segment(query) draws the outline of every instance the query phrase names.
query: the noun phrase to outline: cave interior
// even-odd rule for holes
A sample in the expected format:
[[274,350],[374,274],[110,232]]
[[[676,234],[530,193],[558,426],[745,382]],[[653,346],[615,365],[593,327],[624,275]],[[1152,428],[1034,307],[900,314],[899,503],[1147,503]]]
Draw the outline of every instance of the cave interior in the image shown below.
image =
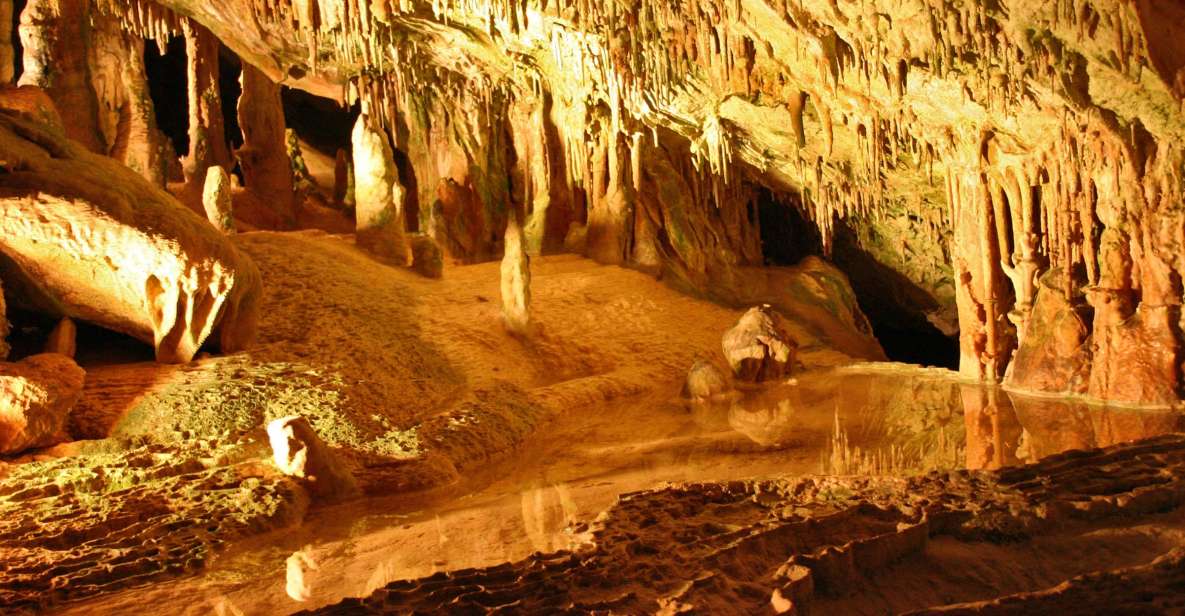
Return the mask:
[[0,0],[0,614],[684,614],[1185,614],[1185,2],[1153,0]]

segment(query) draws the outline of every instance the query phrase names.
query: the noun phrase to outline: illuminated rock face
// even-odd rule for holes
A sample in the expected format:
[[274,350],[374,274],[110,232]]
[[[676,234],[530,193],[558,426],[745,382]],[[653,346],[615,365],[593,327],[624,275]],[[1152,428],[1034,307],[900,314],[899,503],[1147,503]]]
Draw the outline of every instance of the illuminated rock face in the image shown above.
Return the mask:
[[315,432],[304,417],[292,416],[274,420],[268,424],[267,431],[273,454],[273,462],[283,474],[297,478],[317,499],[338,500],[358,494],[358,487],[352,475],[342,465]]
[[85,373],[68,357],[55,353],[31,356],[17,363],[0,363],[0,454],[12,454],[36,447],[46,447],[66,439],[65,430],[69,412],[81,394]]
[[254,341],[260,280],[256,266],[206,221],[116,161],[86,152],[81,146],[9,112],[0,112],[0,152],[9,172],[0,175],[0,250],[3,254],[5,283],[21,285],[21,299],[40,312],[85,320],[138,338],[155,346],[157,360],[164,362],[188,362],[211,335],[225,353],[242,349]]
[[[66,111],[61,120],[67,135],[93,152],[110,156],[123,162],[152,183],[164,186],[169,158],[174,156],[164,137],[157,129],[153,102],[150,96],[144,63],[144,40],[122,30],[117,19],[94,13],[91,0],[44,1],[36,0],[27,4],[21,15],[20,38],[23,46],[21,84],[44,88],[58,108]],[[5,67],[11,68],[11,63],[0,59]]]
[[408,248],[404,232],[403,207],[405,192],[399,184],[392,153],[385,134],[369,125],[367,116],[361,114],[353,130],[352,141],[355,181],[356,218],[357,224],[356,239],[359,246],[381,258],[400,265],[408,263]]
[[506,326],[511,332],[520,334],[528,332],[530,322],[530,282],[531,278],[529,257],[525,254],[523,235],[517,222],[511,221],[507,228],[504,241],[505,251],[500,265],[501,283],[502,313]]

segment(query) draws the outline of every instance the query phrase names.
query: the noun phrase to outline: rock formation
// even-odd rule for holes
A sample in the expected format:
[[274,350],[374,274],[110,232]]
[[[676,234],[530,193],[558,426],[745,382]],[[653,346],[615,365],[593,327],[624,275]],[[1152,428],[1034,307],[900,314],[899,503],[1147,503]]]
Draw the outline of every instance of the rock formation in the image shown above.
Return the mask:
[[287,156],[285,138],[286,128],[280,94],[280,87],[261,72],[249,64],[244,64],[240,78],[241,92],[238,104],[238,120],[243,136],[243,145],[235,153],[242,171],[246,190],[267,206],[282,222],[284,227],[290,227],[295,221],[295,199],[291,163]]
[[422,234],[410,235],[410,241],[412,257],[412,265],[416,272],[428,278],[441,278],[443,274],[443,254],[439,246],[433,238]]
[[209,224],[118,162],[92,153],[36,123],[6,111],[0,113],[0,155],[7,171],[0,175],[0,248],[6,285],[20,285],[22,299],[41,312],[88,321],[136,337],[153,345],[161,362],[188,362],[211,334],[225,353],[242,349],[254,340],[260,279],[255,266]]
[[48,353],[29,357],[17,363],[0,363],[0,455],[13,454],[32,448],[49,446],[66,439],[65,430],[69,413],[82,392],[85,373],[68,357],[55,353]]
[[122,29],[117,18],[97,12],[92,0],[72,0],[61,2],[36,0],[27,4],[21,15],[20,37],[23,48],[23,69],[19,84],[42,87],[57,107],[68,111],[62,118],[66,134],[92,151],[120,160],[152,183],[163,187],[172,153],[164,136],[158,131],[153,101],[150,97],[144,61],[144,39]]
[[516,221],[512,220],[507,226],[504,241],[504,254],[500,265],[501,282],[502,316],[508,331],[517,334],[524,334],[528,332],[531,323],[530,312],[531,297],[530,286],[531,279],[530,260],[524,249],[524,240],[521,228]]
[[356,242],[359,246],[384,260],[400,265],[408,264],[408,249],[405,236],[403,209],[405,192],[399,183],[392,152],[385,133],[370,126],[367,115],[360,115],[352,132],[353,162],[355,181]]
[[697,401],[715,398],[727,392],[729,388],[728,380],[724,373],[712,362],[704,360],[699,360],[689,369],[683,391],[684,397]]
[[233,210],[231,178],[224,169],[218,166],[212,166],[207,169],[203,190],[202,201],[207,219],[214,228],[224,233],[233,233],[235,229]]
[[724,354],[736,378],[743,381],[756,382],[775,380],[788,376],[796,369],[797,343],[788,332],[784,318],[769,306],[753,307],[745,313],[734,327],[724,334],[722,345]]
[[229,170],[232,166],[231,153],[226,142],[219,81],[219,40],[200,24],[185,19],[182,23],[186,46],[186,57],[188,65],[188,81],[189,151],[185,163],[186,180],[196,192],[204,184],[208,167],[219,166]]
[[74,358],[76,353],[77,347],[76,340],[77,334],[77,330],[73,321],[67,317],[63,317],[50,333],[45,345],[44,352],[59,354],[69,358]]
[[331,501],[358,495],[358,487],[353,477],[315,432],[305,418],[298,416],[290,416],[271,421],[266,427],[273,454],[273,460],[277,468],[284,474],[298,479],[316,498]]

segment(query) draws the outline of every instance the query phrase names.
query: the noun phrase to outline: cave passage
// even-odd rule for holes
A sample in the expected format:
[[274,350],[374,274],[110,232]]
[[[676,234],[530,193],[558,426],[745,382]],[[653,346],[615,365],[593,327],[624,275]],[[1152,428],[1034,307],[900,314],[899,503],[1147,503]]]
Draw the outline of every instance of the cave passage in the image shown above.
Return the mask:
[[144,60],[157,126],[170,139],[175,155],[184,157],[189,150],[187,82],[185,44],[184,37],[174,36],[169,39],[163,54],[154,42],[146,41],[144,47]]

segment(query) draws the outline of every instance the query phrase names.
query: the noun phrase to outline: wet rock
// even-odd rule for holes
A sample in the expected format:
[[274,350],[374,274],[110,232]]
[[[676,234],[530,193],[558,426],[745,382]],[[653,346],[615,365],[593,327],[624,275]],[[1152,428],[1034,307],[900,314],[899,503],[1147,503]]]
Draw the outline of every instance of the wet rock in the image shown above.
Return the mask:
[[69,413],[81,394],[86,373],[71,359],[61,354],[40,354],[25,359],[20,362],[0,364],[0,454],[13,454],[32,448],[50,446],[66,439],[65,429]]
[[412,256],[412,266],[415,271],[425,277],[437,279],[443,276],[443,253],[440,247],[432,237],[417,234],[410,237]]
[[408,262],[407,245],[404,234],[403,209],[404,191],[399,182],[392,152],[385,133],[370,127],[367,115],[359,115],[352,134],[353,157],[355,177],[356,243],[362,248],[382,259],[397,265],[404,265]]
[[787,331],[784,318],[769,306],[753,307],[746,312],[734,327],[725,333],[722,345],[725,356],[736,378],[743,381],[758,382],[778,379],[790,375],[795,369],[797,343]]
[[300,416],[290,416],[274,420],[268,424],[267,430],[273,453],[273,461],[283,474],[300,479],[312,495],[322,500],[333,501],[351,497],[359,493],[357,483],[349,472],[316,434],[306,419]]
[[1026,334],[1020,343],[1007,375],[1007,384],[1022,389],[1037,391],[1081,394],[1086,392],[1090,368],[1089,329],[1084,318],[1082,307],[1072,304],[1061,291],[1050,284],[1054,278],[1047,276],[1037,290],[1035,303],[1027,322]]
[[693,400],[704,400],[718,397],[727,392],[730,388],[727,377],[714,363],[706,360],[698,360],[693,364],[688,373],[682,395]]
[[232,199],[232,186],[227,172],[221,166],[213,166],[207,170],[202,199],[204,209],[208,220],[215,228],[224,233],[233,233],[235,228]]
[[503,307],[502,312],[506,326],[513,333],[526,333],[530,322],[529,310],[530,304],[530,277],[529,258],[524,249],[522,232],[518,223],[512,220],[507,227],[505,237],[505,250],[501,265],[501,291]]
[[0,112],[0,147],[11,171],[0,176],[0,269],[26,309],[84,320],[140,339],[155,346],[158,362],[188,362],[207,339],[213,335],[224,353],[243,349],[255,340],[260,277],[254,263],[203,219],[117,161],[91,153],[60,134],[10,112]]
[[73,321],[68,318],[62,318],[51,332],[47,340],[44,350],[45,353],[56,353],[70,358],[74,358],[76,353],[76,327]]

